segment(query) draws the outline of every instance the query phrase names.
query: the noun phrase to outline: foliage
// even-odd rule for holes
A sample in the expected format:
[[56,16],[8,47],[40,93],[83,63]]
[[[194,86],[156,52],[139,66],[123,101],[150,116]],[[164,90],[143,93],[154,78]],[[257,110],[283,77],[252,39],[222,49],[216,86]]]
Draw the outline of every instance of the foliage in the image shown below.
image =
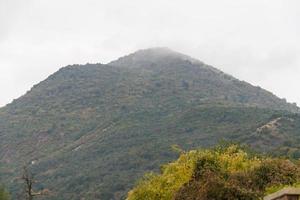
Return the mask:
[[162,172],[158,174],[145,175],[147,177],[140,181],[134,189],[129,192],[127,200],[139,200],[137,199],[154,200],[158,199],[165,200],[185,200],[183,199],[196,200],[223,199],[224,200],[236,199],[253,200],[262,198],[271,187],[278,187],[284,185],[292,185],[299,181],[300,176],[299,166],[286,159],[256,156],[247,152],[238,145],[229,145],[231,146],[206,150],[200,150],[183,153],[178,160],[169,164],[164,166]]
[[6,189],[2,186],[0,186],[0,200],[10,200],[10,196]]
[[194,164],[195,157],[197,156],[196,152],[191,152],[187,154],[182,154],[179,159],[175,162],[164,166],[162,166],[162,176],[157,175],[152,173],[145,175],[144,179],[139,183],[137,188],[129,193],[129,199],[137,200],[140,199],[170,199],[175,191],[179,189],[183,183],[187,182],[192,175]]

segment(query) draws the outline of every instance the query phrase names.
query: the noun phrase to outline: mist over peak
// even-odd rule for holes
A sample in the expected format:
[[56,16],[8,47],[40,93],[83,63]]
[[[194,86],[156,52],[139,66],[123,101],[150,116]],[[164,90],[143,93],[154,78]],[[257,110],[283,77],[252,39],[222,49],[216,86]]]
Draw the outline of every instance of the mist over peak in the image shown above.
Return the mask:
[[200,64],[204,64],[204,63],[187,55],[178,52],[170,49],[171,48],[165,47],[153,47],[155,48],[142,49],[113,61],[108,64],[111,65],[119,66],[132,67],[142,67],[150,63],[154,64],[158,64],[159,62],[163,62],[175,60],[182,61],[188,61],[194,63]]

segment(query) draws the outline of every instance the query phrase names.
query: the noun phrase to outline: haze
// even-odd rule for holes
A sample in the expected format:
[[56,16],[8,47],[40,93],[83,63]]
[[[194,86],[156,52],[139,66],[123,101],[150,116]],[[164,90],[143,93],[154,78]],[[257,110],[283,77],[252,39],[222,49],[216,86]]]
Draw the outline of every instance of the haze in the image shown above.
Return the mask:
[[139,49],[160,46],[164,46],[191,56],[220,69],[240,79],[262,87],[291,102],[296,102],[300,105],[299,80],[300,68],[300,37],[300,0],[212,0],[208,1],[196,0],[167,0],[131,0],[127,1],[117,0],[104,1],[100,0],[0,0],[0,106],[3,106],[22,95],[32,87],[60,68],[68,64],[102,63],[106,63],[119,57]]

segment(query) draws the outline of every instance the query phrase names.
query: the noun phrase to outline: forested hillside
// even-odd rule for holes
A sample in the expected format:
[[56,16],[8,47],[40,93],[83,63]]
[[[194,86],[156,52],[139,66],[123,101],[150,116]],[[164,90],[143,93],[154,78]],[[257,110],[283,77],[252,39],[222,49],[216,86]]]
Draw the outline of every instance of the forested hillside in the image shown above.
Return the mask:
[[155,48],[136,52],[105,65],[101,64],[73,65],[65,67],[35,86],[26,94],[0,110],[0,182],[7,183],[14,195],[20,188],[15,179],[19,174],[23,165],[29,165],[39,181],[38,188],[49,188],[53,194],[47,198],[56,200],[65,199],[124,199],[128,191],[145,172],[159,169],[160,165],[176,158],[177,154],[170,147],[175,144],[186,150],[198,147],[207,147],[215,144],[223,139],[234,140],[249,144],[258,150],[296,157],[300,157],[299,144],[300,116],[298,115],[299,109],[296,105],[290,104],[267,91],[239,80],[197,60],[165,48]]

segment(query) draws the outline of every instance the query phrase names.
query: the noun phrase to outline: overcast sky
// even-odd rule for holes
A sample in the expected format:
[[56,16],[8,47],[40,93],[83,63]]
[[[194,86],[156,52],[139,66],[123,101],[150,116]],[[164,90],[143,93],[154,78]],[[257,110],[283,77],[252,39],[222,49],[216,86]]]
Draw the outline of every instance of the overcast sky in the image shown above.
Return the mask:
[[60,68],[68,64],[102,63],[106,63],[118,57],[142,48],[164,46],[189,55],[216,67],[240,79],[262,87],[291,102],[296,102],[300,105],[300,1],[295,0],[133,0],[0,0],[0,107],[21,96],[33,86]]

